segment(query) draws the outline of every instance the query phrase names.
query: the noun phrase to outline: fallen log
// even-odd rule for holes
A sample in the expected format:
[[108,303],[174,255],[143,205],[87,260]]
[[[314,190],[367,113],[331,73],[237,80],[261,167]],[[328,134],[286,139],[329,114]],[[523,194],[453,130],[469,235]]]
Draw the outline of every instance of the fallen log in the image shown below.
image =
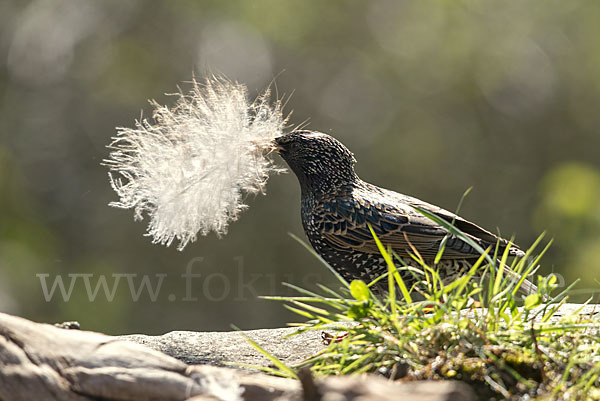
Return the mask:
[[307,370],[301,373],[302,382],[229,368],[204,365],[190,365],[151,348],[115,337],[89,331],[69,330],[0,313],[0,401],[43,400],[77,401],[208,400],[236,401],[353,400],[365,399],[386,401],[394,399],[435,401],[450,400],[475,400],[473,392],[466,384],[458,382],[424,382],[396,383],[374,376],[332,377],[315,381]]

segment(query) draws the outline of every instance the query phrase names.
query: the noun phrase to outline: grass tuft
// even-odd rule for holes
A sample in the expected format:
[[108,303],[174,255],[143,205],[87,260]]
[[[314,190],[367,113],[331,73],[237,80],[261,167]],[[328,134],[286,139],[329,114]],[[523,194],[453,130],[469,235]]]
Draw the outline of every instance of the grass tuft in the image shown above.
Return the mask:
[[[309,366],[315,375],[334,375],[360,373],[377,373],[394,380],[448,379],[465,381],[473,386],[482,399],[503,397],[509,399],[600,399],[600,312],[585,316],[576,311],[560,317],[554,314],[567,302],[569,292],[575,283],[558,293],[556,276],[537,276],[537,291],[526,296],[520,295],[517,290],[527,276],[534,275],[549,244],[533,257],[542,240],[543,235],[528,249],[525,256],[516,258],[508,266],[508,252],[498,255],[498,249],[483,249],[450,223],[427,215],[453,234],[480,251],[481,256],[468,272],[452,283],[444,283],[434,266],[428,266],[415,254],[418,268],[405,265],[372,234],[388,266],[388,272],[370,284],[355,279],[350,284],[336,274],[343,288],[334,289],[318,285],[323,295],[287,284],[300,293],[300,297],[263,297],[286,302],[288,309],[309,320],[298,324],[301,332],[309,330],[328,330],[341,335],[321,352],[293,369]],[[405,270],[419,278],[418,286],[408,287],[402,278]],[[295,371],[276,362],[277,374],[293,377]],[[381,280],[387,280],[387,292],[382,295],[374,285]]]

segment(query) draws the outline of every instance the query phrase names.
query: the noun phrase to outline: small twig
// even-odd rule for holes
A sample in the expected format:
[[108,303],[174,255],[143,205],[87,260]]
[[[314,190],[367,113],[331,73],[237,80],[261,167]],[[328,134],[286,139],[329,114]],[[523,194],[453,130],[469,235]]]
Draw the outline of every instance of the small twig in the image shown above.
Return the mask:
[[546,381],[546,377],[545,366],[542,356],[544,355],[540,349],[539,346],[537,339],[533,321],[532,320],[531,327],[531,334],[533,341],[535,352],[539,362],[541,363],[541,367],[540,371],[541,377],[540,383],[541,381],[542,383]]

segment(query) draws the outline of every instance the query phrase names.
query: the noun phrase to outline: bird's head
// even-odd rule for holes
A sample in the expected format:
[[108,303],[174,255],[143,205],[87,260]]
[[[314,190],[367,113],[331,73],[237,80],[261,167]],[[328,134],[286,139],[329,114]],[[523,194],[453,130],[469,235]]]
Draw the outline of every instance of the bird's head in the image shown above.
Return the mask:
[[354,170],[355,159],[352,153],[338,140],[324,133],[304,130],[299,130],[279,137],[275,139],[276,150],[287,163],[296,175],[303,190],[322,191],[327,191],[336,187],[352,183],[357,177]]

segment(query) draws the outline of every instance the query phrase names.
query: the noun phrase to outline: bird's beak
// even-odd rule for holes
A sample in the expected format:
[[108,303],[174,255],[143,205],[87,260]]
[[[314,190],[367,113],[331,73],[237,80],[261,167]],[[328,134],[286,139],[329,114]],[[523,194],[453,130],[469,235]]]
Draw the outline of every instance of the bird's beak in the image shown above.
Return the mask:
[[272,143],[273,145],[273,151],[274,151],[279,154],[282,154],[280,153],[286,149],[281,145],[279,144],[278,139],[277,137],[276,139],[274,139]]

